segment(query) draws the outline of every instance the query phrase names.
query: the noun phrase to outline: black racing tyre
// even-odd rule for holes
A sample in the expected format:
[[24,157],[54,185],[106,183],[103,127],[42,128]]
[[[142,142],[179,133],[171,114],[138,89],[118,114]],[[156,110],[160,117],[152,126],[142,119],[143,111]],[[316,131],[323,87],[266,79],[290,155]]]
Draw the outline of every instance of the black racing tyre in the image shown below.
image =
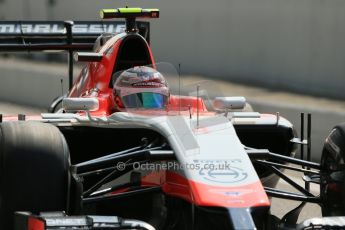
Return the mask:
[[321,178],[320,193],[322,201],[322,216],[345,216],[345,148],[345,123],[343,123],[334,127],[329,135],[326,139],[323,150],[321,158]]
[[64,138],[58,128],[52,125],[38,122],[32,122],[22,121],[20,122],[5,122],[0,124],[0,229],[13,229],[13,213],[16,211],[29,211],[36,213],[43,211],[62,211],[68,209],[70,176],[69,171],[70,162],[68,147]]

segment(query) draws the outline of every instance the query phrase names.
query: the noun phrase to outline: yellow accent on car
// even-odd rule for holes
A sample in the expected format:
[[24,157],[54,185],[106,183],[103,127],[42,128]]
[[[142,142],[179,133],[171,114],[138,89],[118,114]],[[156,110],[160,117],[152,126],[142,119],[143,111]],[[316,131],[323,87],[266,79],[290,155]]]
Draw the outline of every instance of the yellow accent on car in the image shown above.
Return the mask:
[[104,18],[104,15],[107,14],[111,13],[115,13],[118,11],[115,9],[104,9],[100,11],[100,18]]
[[118,11],[121,13],[140,13],[142,12],[142,8],[118,8]]
[[135,16],[140,17],[148,17],[157,18],[159,14],[159,9],[145,9],[133,7],[134,8],[126,8],[108,9],[104,9],[100,11],[100,17],[103,19],[118,18],[122,17],[123,18]]

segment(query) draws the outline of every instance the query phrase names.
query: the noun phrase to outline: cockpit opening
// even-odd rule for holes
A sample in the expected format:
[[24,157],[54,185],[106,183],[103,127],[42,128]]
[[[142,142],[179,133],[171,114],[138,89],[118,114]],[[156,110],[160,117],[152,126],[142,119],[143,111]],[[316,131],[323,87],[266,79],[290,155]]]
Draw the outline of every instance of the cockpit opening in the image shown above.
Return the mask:
[[119,53],[113,71],[112,75],[112,79],[110,83],[110,87],[112,87],[113,83],[116,79],[118,74],[115,73],[121,73],[121,71],[137,66],[149,65],[153,64],[151,58],[149,51],[149,48],[144,38],[140,36],[136,35],[130,35],[125,37],[119,49]]

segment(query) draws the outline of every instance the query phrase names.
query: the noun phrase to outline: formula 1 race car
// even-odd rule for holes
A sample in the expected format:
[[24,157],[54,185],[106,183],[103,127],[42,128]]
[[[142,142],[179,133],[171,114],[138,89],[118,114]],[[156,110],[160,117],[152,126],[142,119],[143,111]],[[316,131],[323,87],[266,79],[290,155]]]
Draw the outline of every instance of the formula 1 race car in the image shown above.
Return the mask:
[[[120,8],[100,11],[102,19],[125,18],[125,22],[53,22],[4,22],[0,24],[0,51],[24,51],[67,50],[69,56],[70,90],[67,96],[57,98],[50,107],[50,112],[35,116],[0,116],[0,229],[149,229],[180,230],[199,229],[345,229],[345,186],[344,180],[345,125],[337,126],[327,138],[320,163],[310,162],[311,115],[308,115],[307,137],[304,141],[304,115],[301,116],[301,137],[298,138],[292,124],[278,114],[262,114],[252,111],[244,97],[226,97],[209,82],[186,84],[172,64],[155,62],[149,44],[149,22],[137,22],[135,18],[159,18],[159,9]],[[279,219],[270,213],[270,197],[301,201],[300,205]],[[318,203],[322,208],[323,218],[314,218],[297,224],[298,216],[306,202]],[[283,173],[284,169],[294,170],[304,174],[305,188],[299,185]],[[73,52],[76,60],[88,62],[73,85]],[[275,187],[280,177],[301,193],[294,193],[280,190]],[[320,195],[316,196],[310,192],[310,183],[320,184]],[[299,148],[301,159],[293,158]]]

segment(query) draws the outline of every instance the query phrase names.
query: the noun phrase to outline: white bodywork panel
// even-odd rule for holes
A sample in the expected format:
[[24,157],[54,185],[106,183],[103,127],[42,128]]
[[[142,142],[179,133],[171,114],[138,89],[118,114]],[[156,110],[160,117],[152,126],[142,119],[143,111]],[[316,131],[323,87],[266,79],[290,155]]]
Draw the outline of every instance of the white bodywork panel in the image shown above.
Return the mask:
[[186,177],[190,180],[216,186],[239,186],[252,183],[259,181],[259,178],[242,144],[239,139],[231,122],[224,116],[217,116],[200,118],[199,125],[197,125],[197,120],[181,116],[171,116],[145,117],[145,116],[126,113],[115,113],[109,119],[114,122],[131,124],[134,126],[138,125],[142,127],[144,126],[157,131],[168,140],[171,147],[175,153],[177,159],[181,166]]

